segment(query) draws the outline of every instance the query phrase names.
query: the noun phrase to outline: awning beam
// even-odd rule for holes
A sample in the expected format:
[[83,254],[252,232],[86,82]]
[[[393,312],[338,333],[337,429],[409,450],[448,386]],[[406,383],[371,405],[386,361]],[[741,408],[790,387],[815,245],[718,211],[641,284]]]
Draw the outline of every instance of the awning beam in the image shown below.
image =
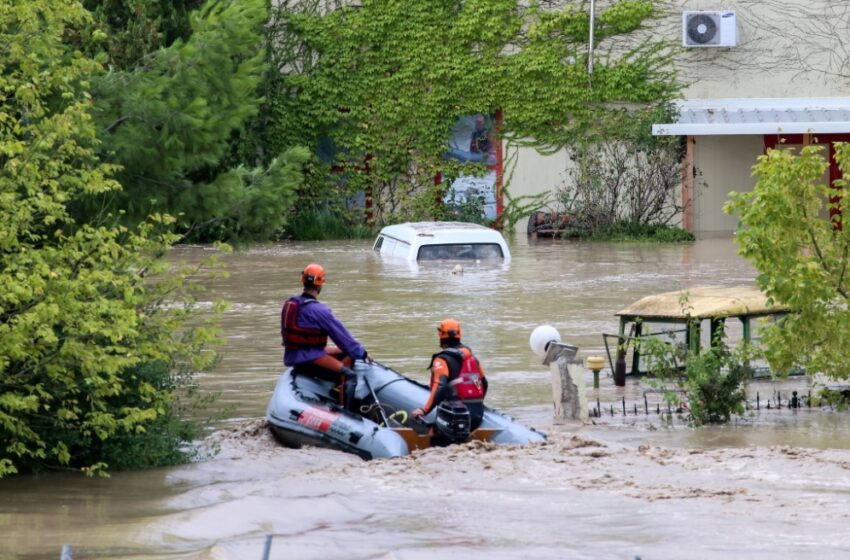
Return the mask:
[[781,134],[834,134],[850,132],[850,98],[803,98],[725,99],[684,100],[676,103],[679,113],[678,121],[671,123],[657,123],[652,126],[652,135],[665,136],[748,135]]

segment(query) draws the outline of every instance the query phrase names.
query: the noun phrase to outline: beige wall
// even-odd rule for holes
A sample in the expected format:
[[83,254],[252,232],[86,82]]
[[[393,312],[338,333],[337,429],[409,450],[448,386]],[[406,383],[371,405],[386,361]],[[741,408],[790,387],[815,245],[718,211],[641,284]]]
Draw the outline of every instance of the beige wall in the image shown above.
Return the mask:
[[[850,95],[850,44],[846,42],[850,21],[850,2],[830,0],[673,0],[668,3],[668,14],[656,31],[677,44],[676,66],[688,86],[683,95],[687,98],[832,97]],[[682,48],[682,11],[735,11],[739,43],[733,48]]]
[[[827,0],[673,0],[668,4],[669,12],[657,31],[681,46],[682,11],[735,11],[737,21],[738,45],[730,48],[679,48],[675,60],[681,79],[688,85],[682,95],[688,99],[727,98],[763,98],[840,97],[850,96],[850,46],[846,42],[847,31],[850,27],[850,2]],[[699,174],[695,185],[695,231],[702,233],[732,233],[738,220],[721,212],[730,191],[750,191],[756,182],[750,173],[757,157],[763,153],[762,136],[696,136],[695,166]]]
[[732,233],[737,223],[737,217],[724,214],[722,209],[728,198],[731,191],[743,192],[752,190],[756,180],[751,176],[757,157],[763,153],[763,140],[761,136],[714,136],[714,137],[696,137],[694,163],[697,174],[695,181],[694,229],[698,232],[707,233]]
[[508,188],[512,196],[530,195],[548,191],[553,192],[560,186],[564,184],[571,162],[565,149],[550,155],[542,155],[533,149],[524,147],[517,148],[508,146],[506,153],[506,174],[511,172],[510,165],[514,166],[510,184]]
[[[669,40],[674,46],[676,67],[686,87],[682,95],[688,99],[721,98],[811,97],[850,97],[850,43],[845,40],[850,24],[850,2],[834,0],[668,0],[665,17],[644,30],[644,38]],[[730,191],[749,191],[755,183],[750,170],[763,150],[762,136],[696,137],[695,165],[699,174],[695,183],[695,231],[706,233],[731,234],[738,220],[725,214],[721,211]],[[570,161],[565,151],[545,157],[530,149],[521,148],[510,188],[514,196],[553,190],[565,181]],[[682,48],[682,11],[736,11],[738,45],[731,48]]]

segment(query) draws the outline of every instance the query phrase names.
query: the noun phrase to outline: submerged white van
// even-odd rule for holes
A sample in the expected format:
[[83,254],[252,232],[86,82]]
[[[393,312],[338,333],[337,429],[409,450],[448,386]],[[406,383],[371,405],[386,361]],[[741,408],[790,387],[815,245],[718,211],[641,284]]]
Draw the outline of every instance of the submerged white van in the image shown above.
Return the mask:
[[459,222],[414,222],[387,226],[382,229],[373,245],[373,250],[381,255],[403,258],[409,261],[448,260],[498,260],[506,262],[511,258],[509,249],[501,233],[490,228],[476,224]]

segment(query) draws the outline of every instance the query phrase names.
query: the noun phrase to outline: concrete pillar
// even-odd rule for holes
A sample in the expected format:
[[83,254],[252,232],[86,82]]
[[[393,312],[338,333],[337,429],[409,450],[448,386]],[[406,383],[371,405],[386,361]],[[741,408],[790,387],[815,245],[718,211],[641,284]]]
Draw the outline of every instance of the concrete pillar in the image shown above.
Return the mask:
[[588,410],[583,363],[573,355],[562,354],[557,360],[549,363],[552,384],[554,405],[554,417],[555,423],[572,422],[584,422],[588,420]]

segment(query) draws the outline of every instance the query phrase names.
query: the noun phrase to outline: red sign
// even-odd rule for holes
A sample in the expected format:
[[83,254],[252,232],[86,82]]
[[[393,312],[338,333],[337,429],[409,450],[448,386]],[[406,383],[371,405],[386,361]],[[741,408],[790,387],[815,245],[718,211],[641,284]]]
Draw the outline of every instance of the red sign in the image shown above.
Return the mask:
[[330,426],[339,416],[339,414],[330,412],[319,408],[311,407],[302,412],[298,419],[298,423],[310,429],[318,431],[323,433],[327,431]]

